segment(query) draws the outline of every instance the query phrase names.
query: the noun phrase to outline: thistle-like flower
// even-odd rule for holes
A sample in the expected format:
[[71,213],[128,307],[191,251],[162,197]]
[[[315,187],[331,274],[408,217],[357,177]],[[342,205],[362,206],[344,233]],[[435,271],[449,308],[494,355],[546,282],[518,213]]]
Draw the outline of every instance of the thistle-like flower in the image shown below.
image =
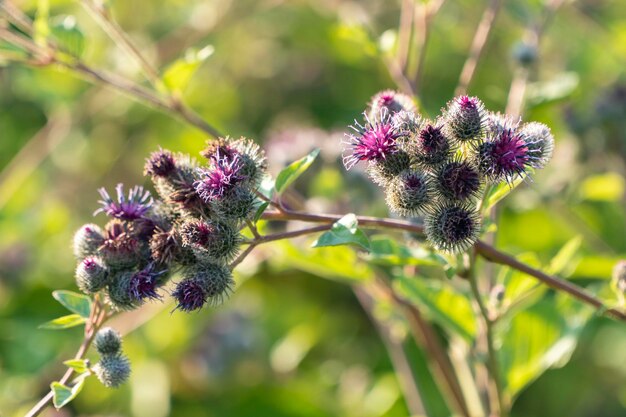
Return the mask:
[[119,183],[116,187],[117,197],[117,201],[113,200],[103,187],[98,190],[102,198],[99,203],[103,206],[95,211],[94,216],[102,212],[114,218],[132,221],[143,217],[149,210],[153,202],[149,192],[144,190],[142,186],[135,186],[129,192],[128,197],[125,196],[123,190],[123,184]]
[[522,135],[516,127],[508,123],[497,124],[494,129],[485,142],[481,143],[477,148],[477,161],[480,172],[493,182],[498,182],[502,180],[510,181],[517,176],[524,177],[533,160],[523,134]]
[[435,206],[425,219],[425,230],[427,238],[435,248],[441,250],[452,253],[456,253],[461,252],[467,249],[475,243],[479,233],[480,227],[480,219],[474,208],[467,204],[453,203],[444,203]]
[[108,284],[109,272],[104,262],[100,257],[94,256],[88,256],[79,263],[76,270],[76,282],[79,289],[87,294],[92,294],[102,289]]
[[74,234],[73,244],[74,254],[77,259],[83,259],[88,256],[96,255],[99,248],[103,245],[105,240],[102,229],[98,225],[92,224],[85,224]]
[[264,151],[253,141],[244,137],[235,140],[228,137],[226,138],[221,138],[208,142],[207,147],[200,154],[213,163],[217,163],[222,158],[229,162],[239,159],[240,166],[239,173],[241,179],[250,185],[255,186],[259,183],[264,172],[267,168],[267,162]]
[[447,134],[453,139],[462,142],[472,141],[481,138],[486,120],[486,115],[483,104],[477,97],[459,96],[449,102],[447,108],[444,112],[445,129]]
[[162,297],[156,292],[161,280],[161,276],[167,272],[166,270],[159,270],[153,262],[143,269],[133,274],[130,278],[128,291],[129,290],[129,297],[140,303],[147,299],[158,300]]
[[197,193],[201,199],[208,203],[209,202],[221,199],[225,194],[231,190],[245,178],[241,174],[242,163],[240,159],[237,155],[231,160],[224,156],[220,156],[208,170],[200,169],[199,172],[202,178],[194,183],[195,188]]
[[180,230],[183,245],[192,248],[197,257],[207,257],[208,260],[221,262],[230,260],[234,258],[238,251],[241,238],[238,232],[231,226],[225,223],[213,221],[206,221],[194,219],[187,221],[181,225]]
[[199,263],[183,271],[183,280],[178,283],[172,295],[177,301],[177,309],[188,312],[200,309],[207,303],[212,304],[218,304],[231,292],[234,285],[231,271],[226,267],[221,265],[210,263]]
[[435,124],[427,123],[420,131],[416,138],[415,151],[417,161],[423,166],[429,168],[433,168],[439,166],[450,158],[453,150],[449,140],[445,135],[441,126]]
[[410,169],[412,161],[410,155],[403,149],[399,148],[396,152],[390,154],[383,160],[372,163],[367,166],[367,171],[372,181],[380,186],[385,186],[392,180],[406,170]]
[[408,134],[415,134],[419,132],[423,122],[422,118],[418,115],[411,111],[402,110],[396,113],[392,116],[392,123],[396,131],[408,132]]
[[434,174],[435,186],[440,195],[446,199],[454,201],[463,201],[468,199],[477,195],[481,185],[480,175],[477,169],[468,162],[460,159],[445,164]]
[[413,99],[407,95],[393,90],[384,90],[374,95],[371,99],[368,113],[371,119],[380,114],[381,110],[385,110],[388,114],[393,115],[401,111],[415,112],[416,108]]
[[345,168],[349,170],[360,161],[380,162],[385,160],[389,155],[397,151],[397,139],[406,133],[396,130],[392,122],[386,109],[383,109],[378,118],[372,119],[365,114],[366,122],[364,126],[355,120],[355,124],[349,127],[357,134],[352,133],[346,134],[344,144],[348,146],[344,148],[343,161]]
[[258,200],[253,192],[247,188],[239,187],[235,187],[223,196],[224,198],[214,200],[211,205],[211,209],[215,212],[218,218],[228,221],[238,221],[248,219],[254,212],[257,207]]
[[101,356],[110,355],[118,355],[121,351],[121,347],[122,341],[120,333],[110,327],[105,327],[98,331],[94,339],[94,345],[97,351]]
[[430,182],[425,174],[419,171],[414,170],[410,170],[404,172],[400,175],[389,182],[386,189],[386,202],[392,211],[402,216],[414,216],[423,213],[431,202],[432,195]]
[[520,133],[523,138],[527,146],[530,165],[534,168],[541,169],[545,167],[552,157],[554,146],[554,138],[548,126],[542,123],[532,122],[521,126]]
[[159,150],[152,153],[146,161],[144,168],[144,175],[148,175],[158,177],[167,177],[173,174],[176,169],[176,161],[174,155],[168,150],[159,149]]
[[109,388],[116,388],[126,382],[131,373],[130,363],[125,355],[118,354],[116,355],[104,355],[98,363],[94,367],[95,374],[102,384]]

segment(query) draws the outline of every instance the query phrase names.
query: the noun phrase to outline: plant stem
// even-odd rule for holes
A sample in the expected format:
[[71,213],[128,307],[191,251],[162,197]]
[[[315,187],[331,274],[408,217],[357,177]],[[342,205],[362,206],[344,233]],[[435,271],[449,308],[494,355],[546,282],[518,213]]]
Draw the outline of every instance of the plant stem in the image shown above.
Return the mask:
[[478,286],[475,268],[475,260],[473,254],[470,263],[469,272],[468,276],[470,284],[471,291],[478,307],[479,313],[483,321],[484,332],[487,349],[487,367],[490,378],[488,378],[490,406],[492,415],[503,417],[508,415],[509,406],[505,403],[504,394],[495,345],[494,340],[494,320],[484,302]]
[[434,374],[440,380],[452,403],[457,412],[466,417],[470,416],[464,396],[455,372],[443,346],[434,330],[424,318],[419,310],[416,306],[399,296],[386,282],[379,280],[379,283],[392,299],[397,304],[403,309],[412,332],[416,341],[424,346],[429,356],[434,362]]
[[[519,65],[515,72],[511,83],[505,112],[511,116],[518,117],[522,115],[526,91],[530,74],[530,69]],[[544,10],[542,17],[543,20],[534,26],[527,29],[524,37],[528,46],[538,51],[541,39],[546,30],[559,7],[563,4],[565,0],[545,0]]]
[[489,4],[485,10],[474,36],[470,49],[470,51],[462,69],[457,87],[455,91],[455,95],[459,95],[466,94],[469,86],[472,80],[479,61],[501,5],[503,0],[490,0]]
[[[85,356],[97,332],[106,320],[110,317],[97,298],[94,302],[92,310],[89,318],[85,325],[85,334],[82,342],[73,359],[83,359]],[[48,405],[52,401],[54,394],[51,389],[24,417],[35,417],[41,413]],[[64,385],[70,380],[74,373],[72,368],[69,367],[58,382]]]
[[[618,309],[608,307],[600,300],[585,290],[567,281],[551,276],[529,266],[504,253],[499,251],[494,247],[480,240],[473,245],[477,254],[490,262],[507,266],[525,273],[535,278],[554,289],[567,293],[581,301],[596,308],[600,314],[605,314],[619,320],[626,321],[626,314]],[[402,220],[364,216],[357,216],[360,227],[375,229],[388,229],[401,230],[423,235],[424,231],[423,226]],[[268,220],[295,220],[318,223],[333,223],[340,219],[343,215],[327,214],[315,214],[286,211],[282,212],[276,211],[266,211],[261,218]]]
[[91,0],[82,0],[81,3],[99,25],[116,44],[126,51],[128,55],[138,63],[143,72],[146,77],[155,88],[162,88],[162,82],[157,71],[140,52],[130,40],[128,36],[112,17],[109,11],[101,4],[96,4]]
[[415,36],[419,36],[419,42],[415,42],[419,44],[419,51],[413,81],[413,89],[418,96],[421,95],[421,86],[425,64],[426,53],[430,37],[431,27],[432,21],[445,1],[446,0],[430,0],[421,6],[415,8],[414,27]]
[[354,294],[371,321],[375,326],[389,354],[390,359],[397,374],[399,382],[403,392],[407,407],[410,413],[415,416],[424,414],[424,408],[416,381],[409,361],[401,343],[393,337],[390,327],[384,322],[376,317],[374,300],[375,298],[367,288],[356,286],[353,289]]

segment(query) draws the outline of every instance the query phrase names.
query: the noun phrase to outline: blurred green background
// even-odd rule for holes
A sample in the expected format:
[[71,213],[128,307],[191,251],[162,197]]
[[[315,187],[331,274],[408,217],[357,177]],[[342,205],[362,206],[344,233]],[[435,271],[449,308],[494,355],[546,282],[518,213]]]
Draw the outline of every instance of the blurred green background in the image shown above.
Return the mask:
[[[237,270],[238,291],[224,305],[195,314],[170,313],[171,307],[154,305],[115,323],[120,329],[133,330],[125,339],[125,349],[134,364],[131,382],[119,390],[105,390],[92,378],[79,398],[60,413],[48,410],[46,415],[218,416],[404,416],[409,415],[384,345],[346,282],[301,261],[312,252],[289,253],[279,245],[260,249]],[[215,51],[194,76],[184,95],[187,103],[223,132],[251,137],[266,145],[272,173],[316,147],[322,147],[322,156],[296,186],[312,210],[387,215],[382,196],[359,172],[345,176],[339,162],[341,134],[376,91],[395,87],[381,59],[381,48],[397,29],[400,1],[284,0],[113,0],[113,15],[150,60],[165,68],[191,47],[213,46]],[[196,155],[206,140],[201,132],[106,88],[93,86],[63,71],[2,62],[0,69],[0,416],[23,415],[62,372],[61,361],[70,357],[82,338],[79,329],[56,332],[36,329],[39,324],[64,313],[49,293],[55,289],[74,289],[70,243],[74,230],[92,218],[101,185],[111,189],[119,182],[148,185],[142,174],[143,158],[159,146]],[[496,245],[516,254],[524,253],[544,265],[571,239],[581,235],[582,247],[563,273],[614,302],[608,286],[613,263],[626,256],[626,9],[621,1],[581,0],[565,2],[543,38],[537,69],[533,69],[524,119],[541,121],[551,126],[557,142],[553,163],[504,201]],[[569,364],[547,372],[523,391],[513,408],[513,416],[626,416],[626,331],[624,325],[601,317],[587,323]],[[426,62],[421,112],[434,117],[451,97],[485,1],[447,1],[434,21]],[[482,98],[489,109],[503,112],[514,67],[512,52],[527,26],[539,17],[542,1],[505,1],[469,92]],[[86,36],[85,62],[140,80],[139,68],[106,36],[75,1],[51,0],[50,16],[74,15]],[[37,1],[13,2],[33,17]],[[308,248],[306,238],[298,246]]]

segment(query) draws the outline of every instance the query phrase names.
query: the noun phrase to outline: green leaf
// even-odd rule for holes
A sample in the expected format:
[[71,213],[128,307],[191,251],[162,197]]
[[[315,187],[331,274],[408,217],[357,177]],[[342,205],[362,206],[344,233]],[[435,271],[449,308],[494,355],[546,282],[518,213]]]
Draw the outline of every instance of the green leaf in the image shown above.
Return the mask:
[[496,204],[508,195],[512,191],[524,181],[523,177],[518,177],[511,182],[512,183],[503,182],[491,187],[488,192],[484,199],[483,211],[487,212]]
[[520,393],[522,389],[548,369],[552,367],[563,366],[569,359],[577,343],[578,338],[586,322],[593,313],[592,309],[564,294],[559,294],[553,298],[544,298],[539,302],[515,315],[508,321],[499,321],[496,330],[496,334],[502,346],[497,350],[506,393],[513,398]]
[[85,36],[77,24],[75,16],[61,16],[54,19],[51,26],[51,32],[59,45],[64,51],[75,57],[81,57],[85,49]]
[[324,233],[313,243],[312,247],[316,248],[320,247],[346,245],[350,244],[359,246],[369,251],[371,249],[369,240],[367,236],[362,230],[358,228],[358,221],[355,215],[351,213],[346,215],[336,222],[333,225],[330,231]]
[[476,322],[470,300],[467,296],[454,290],[452,286],[446,281],[427,279],[418,276],[414,277],[398,276],[394,280],[394,289],[407,300],[422,309],[436,322],[451,333],[459,335],[471,343],[475,337],[476,331]]
[[567,72],[558,74],[551,80],[544,82],[538,82],[529,84],[526,94],[526,99],[529,107],[533,107],[550,103],[564,99],[571,95],[575,91],[579,84],[579,76],[573,72]]
[[308,169],[320,153],[320,149],[315,149],[304,157],[292,163],[281,171],[276,178],[275,189],[278,194],[280,194],[303,173]]
[[269,202],[264,202],[259,205],[259,206],[253,217],[253,222],[255,223],[259,221],[264,212],[268,207],[269,206]]
[[575,270],[577,264],[576,257],[583,241],[581,236],[576,236],[567,242],[552,259],[547,270],[548,274],[561,275],[568,275]]
[[70,402],[79,394],[83,387],[86,375],[85,373],[82,377],[79,377],[75,385],[70,388],[58,382],[52,382],[50,386],[53,393],[53,405],[57,410],[68,404]]
[[52,292],[53,297],[60,303],[69,310],[79,315],[84,318],[89,318],[91,310],[91,300],[88,296],[70,291],[62,290],[57,290]]
[[84,359],[73,359],[65,361],[64,360],[63,364],[70,368],[71,368],[76,372],[80,374],[88,371],[89,367],[88,364],[88,360]]
[[39,326],[40,329],[44,329],[57,330],[69,328],[81,325],[86,322],[86,319],[77,314],[71,314],[73,315],[68,315],[54,319]]
[[173,62],[165,71],[163,77],[163,81],[166,87],[171,91],[181,92],[185,90],[193,76],[204,61],[214,53],[214,47],[209,45],[199,50],[193,49],[194,48],[187,50],[184,57]]
[[364,281],[372,279],[374,275],[367,262],[360,262],[358,255],[355,251],[347,247],[324,247],[313,250],[303,250],[298,246],[287,240],[277,242],[275,246],[277,249],[276,256],[272,256],[272,262],[275,267],[280,266],[286,269],[291,269],[295,268],[323,278],[351,283],[358,281]]

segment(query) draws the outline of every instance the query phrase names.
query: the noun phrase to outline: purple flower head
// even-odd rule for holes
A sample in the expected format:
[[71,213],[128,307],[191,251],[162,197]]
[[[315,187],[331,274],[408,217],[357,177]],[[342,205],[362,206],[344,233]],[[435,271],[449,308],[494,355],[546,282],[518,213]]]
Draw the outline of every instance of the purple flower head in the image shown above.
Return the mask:
[[384,108],[391,116],[401,111],[405,111],[414,112],[416,109],[412,98],[405,94],[391,90],[384,90],[374,95],[370,101],[369,110],[369,117],[376,117]]
[[123,191],[123,184],[119,183],[116,187],[117,197],[117,201],[113,200],[103,187],[98,190],[102,198],[99,203],[103,206],[95,211],[94,215],[103,212],[111,217],[124,220],[135,220],[143,217],[152,205],[153,200],[148,191],[144,191],[143,187],[139,186],[132,187],[129,192],[126,198]]
[[133,274],[130,279],[129,288],[130,298],[140,302],[147,299],[161,299],[161,296],[157,293],[156,289],[158,285],[159,277],[167,271],[163,270],[157,270],[153,264],[149,264],[146,268]]
[[465,142],[469,141],[480,140],[483,135],[486,118],[486,114],[483,103],[477,97],[459,96],[450,101],[447,107],[444,111],[443,119],[445,123],[445,129],[448,136],[459,142]]
[[481,172],[496,181],[503,179],[509,181],[516,176],[523,176],[526,172],[530,165],[530,157],[528,147],[523,137],[516,129],[510,128],[504,128],[491,140],[480,145],[478,149],[478,161]]
[[229,161],[234,160],[239,154],[238,150],[231,146],[231,142],[229,138],[220,138],[213,141],[208,142],[207,147],[200,152],[201,155],[216,164],[220,158],[224,158]]
[[370,161],[379,162],[385,160],[388,155],[396,152],[398,147],[396,140],[405,134],[395,129],[393,123],[391,122],[387,112],[383,110],[379,121],[372,121],[366,116],[366,122],[364,126],[355,120],[355,126],[350,126],[357,134],[348,133],[344,136],[348,139],[343,143],[348,146],[344,149],[343,162],[347,170],[351,169],[354,165],[360,161]]
[[437,189],[442,196],[449,200],[462,201],[477,195],[481,184],[480,175],[476,168],[466,161],[460,160],[456,160],[443,165],[436,175],[436,179]]
[[144,175],[148,175],[160,177],[167,177],[175,171],[176,167],[176,162],[174,156],[170,151],[160,149],[157,151],[152,153],[146,161],[144,168]]
[[430,167],[437,166],[445,161],[450,157],[452,150],[449,140],[444,134],[441,126],[431,124],[427,124],[419,133],[417,140],[417,157],[420,163]]
[[194,279],[186,279],[178,283],[172,295],[177,301],[177,306],[176,308],[186,312],[197,310],[201,308],[207,303],[208,295],[203,284],[202,280]]
[[457,98],[456,100],[459,106],[466,111],[473,110],[477,110],[475,109],[479,108],[480,104],[479,100],[475,97],[470,97],[465,95]]
[[200,173],[204,178],[195,182],[194,186],[197,193],[205,202],[208,202],[221,199],[227,192],[231,190],[239,183],[245,179],[241,174],[242,163],[238,156],[231,160],[227,157],[218,155],[217,159],[209,170],[200,169]]

